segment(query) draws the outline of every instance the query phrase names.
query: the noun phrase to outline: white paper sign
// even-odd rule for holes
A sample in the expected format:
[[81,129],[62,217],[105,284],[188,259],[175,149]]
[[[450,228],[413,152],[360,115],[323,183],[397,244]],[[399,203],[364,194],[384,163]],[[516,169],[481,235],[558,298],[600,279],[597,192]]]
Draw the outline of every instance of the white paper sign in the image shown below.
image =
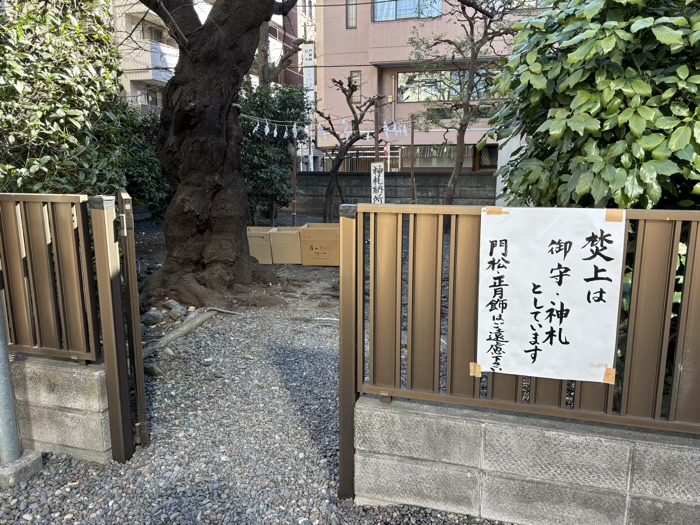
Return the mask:
[[380,162],[378,163],[371,163],[371,204],[385,204],[385,171],[384,162]]
[[614,367],[625,228],[624,211],[597,209],[517,208],[483,208],[481,221],[478,339],[477,359],[483,370],[511,374],[559,379],[603,382],[606,369]]

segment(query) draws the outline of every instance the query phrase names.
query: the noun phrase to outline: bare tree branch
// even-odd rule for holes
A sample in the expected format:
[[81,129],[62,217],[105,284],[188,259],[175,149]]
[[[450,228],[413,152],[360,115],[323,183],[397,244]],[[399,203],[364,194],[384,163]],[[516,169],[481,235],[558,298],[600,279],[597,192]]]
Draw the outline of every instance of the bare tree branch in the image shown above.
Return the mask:
[[189,49],[189,41],[178,24],[170,10],[167,8],[161,0],[141,0],[142,3],[152,11],[158,15],[168,28],[174,39],[185,49]]
[[[338,180],[338,171],[352,147],[364,137],[359,127],[364,121],[370,109],[377,107],[378,103],[383,97],[379,95],[372,96],[356,105],[352,101],[353,96],[360,87],[349,76],[346,82],[339,79],[331,79],[332,84],[344,95],[348,108],[351,113],[351,133],[342,135],[336,130],[331,116],[318,109],[318,101],[315,113],[325,121],[327,125],[322,125],[323,129],[332,135],[338,143],[338,148],[333,150],[333,159],[324,201],[324,221],[328,223],[332,210],[333,192],[337,189],[342,197]],[[374,132],[369,134],[374,137]]]
[[136,23],[132,29],[128,34],[117,46],[119,47],[123,45],[127,40],[131,40],[135,42],[136,42],[132,37],[133,34],[139,27],[143,22],[149,13],[147,12],[145,13],[144,13],[140,20]]
[[268,71],[267,72],[268,82],[270,82],[278,77],[280,73],[292,64],[292,58],[298,53],[305,41],[303,38],[297,38],[292,43],[289,48],[280,58],[277,64],[273,67],[267,66]]
[[273,9],[273,15],[287,15],[296,4],[297,0],[285,0],[282,2],[275,2]]

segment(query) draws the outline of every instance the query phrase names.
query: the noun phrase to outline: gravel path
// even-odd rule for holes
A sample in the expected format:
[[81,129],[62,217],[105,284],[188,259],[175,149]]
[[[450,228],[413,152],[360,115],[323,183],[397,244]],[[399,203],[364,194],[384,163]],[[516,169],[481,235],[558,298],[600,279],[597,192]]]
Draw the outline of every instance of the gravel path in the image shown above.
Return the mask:
[[337,299],[318,297],[319,285],[312,280],[287,293],[289,306],[249,309],[241,316],[221,316],[162,351],[159,358],[168,371],[163,377],[147,378],[152,443],[125,465],[113,463],[103,466],[77,461],[62,455],[45,455],[43,472],[28,483],[0,494],[0,523],[95,523],[144,524],[148,523],[341,524],[417,523],[454,524],[490,523],[482,520],[411,507],[357,507],[336,497],[338,478],[338,321],[318,318],[338,318]]

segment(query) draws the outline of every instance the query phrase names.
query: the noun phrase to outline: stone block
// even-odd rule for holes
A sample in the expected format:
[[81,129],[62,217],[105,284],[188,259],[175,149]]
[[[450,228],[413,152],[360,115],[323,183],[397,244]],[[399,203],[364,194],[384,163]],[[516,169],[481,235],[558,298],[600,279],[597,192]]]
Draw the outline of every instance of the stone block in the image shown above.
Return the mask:
[[394,456],[382,456],[358,451],[355,455],[355,491],[358,504],[364,501],[406,504],[465,514],[479,514],[479,478],[477,469],[438,463],[422,462]]
[[41,452],[50,452],[56,454],[64,454],[80,460],[93,462],[101,464],[106,464],[112,460],[112,449],[102,450],[91,450],[66,446],[54,443],[47,443],[39,441],[26,439],[22,439],[22,445],[25,450],[31,450]]
[[651,499],[634,496],[630,498],[628,513],[628,525],[657,525],[662,524],[685,525],[697,525],[700,521],[700,506],[686,503],[675,502],[664,500]]
[[580,486],[513,478],[505,475],[488,472],[483,474],[481,497],[481,517],[489,519],[498,520],[525,525],[577,525],[590,524],[623,525],[625,521],[626,495],[621,492],[598,489],[588,489]]
[[355,421],[355,445],[357,449],[379,453],[474,467],[480,467],[481,432],[481,423],[457,418],[442,417],[438,415],[416,413],[375,402],[358,404]]
[[82,412],[32,405],[19,400],[16,405],[18,423],[21,437],[23,441],[44,443],[84,450],[101,452],[111,449],[111,440],[109,426],[108,412]]
[[32,357],[15,356],[11,366],[14,391],[16,400],[36,405],[96,412],[101,412],[107,409],[107,395],[104,369],[102,365],[92,364],[86,366],[76,363]]
[[496,471],[530,478],[626,491],[632,443],[624,440],[602,438],[596,436],[546,430],[540,427],[516,426],[501,424],[485,424],[484,457],[483,468],[488,471]]
[[631,493],[686,502],[700,503],[700,444],[693,446],[675,446],[651,443],[637,443],[633,453]]

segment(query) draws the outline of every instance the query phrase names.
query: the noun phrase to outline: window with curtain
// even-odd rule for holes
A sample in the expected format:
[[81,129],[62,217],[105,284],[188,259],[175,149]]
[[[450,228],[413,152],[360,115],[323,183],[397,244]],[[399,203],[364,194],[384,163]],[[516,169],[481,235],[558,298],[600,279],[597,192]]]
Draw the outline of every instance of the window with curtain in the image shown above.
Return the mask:
[[355,29],[357,26],[357,0],[346,0],[346,28],[351,29]]
[[361,71],[351,71],[350,76],[354,84],[358,87],[356,91],[352,94],[351,100],[352,104],[357,105],[361,104],[362,98],[361,92],[362,88],[362,76]]
[[397,20],[413,18],[432,18],[441,16],[442,12],[442,0],[375,0],[374,5],[374,22]]

